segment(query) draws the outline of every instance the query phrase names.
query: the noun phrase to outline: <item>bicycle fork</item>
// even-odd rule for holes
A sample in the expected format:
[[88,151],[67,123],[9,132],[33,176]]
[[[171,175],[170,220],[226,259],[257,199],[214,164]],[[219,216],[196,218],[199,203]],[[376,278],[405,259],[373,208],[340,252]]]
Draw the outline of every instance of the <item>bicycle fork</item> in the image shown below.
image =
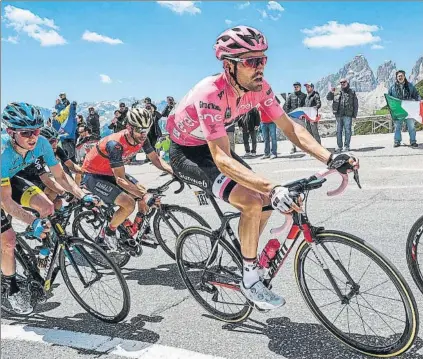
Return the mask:
[[351,285],[351,289],[348,294],[344,295],[341,291],[337,282],[336,281],[334,276],[330,270],[328,265],[317,244],[315,240],[308,243],[318,263],[321,267],[336,293],[340,300],[342,304],[349,304],[350,300],[356,295],[359,294],[360,285],[354,281],[339,259],[335,259],[330,251],[326,247],[322,242],[320,245],[324,250],[330,258],[336,265],[345,277],[347,280],[347,284]]

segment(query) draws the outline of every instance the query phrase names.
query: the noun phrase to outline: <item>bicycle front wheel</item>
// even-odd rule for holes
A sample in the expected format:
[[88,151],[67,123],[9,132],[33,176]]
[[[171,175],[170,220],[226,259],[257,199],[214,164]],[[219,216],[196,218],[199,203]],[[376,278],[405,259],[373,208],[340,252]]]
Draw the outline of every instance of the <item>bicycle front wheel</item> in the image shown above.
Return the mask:
[[121,321],[126,318],[130,309],[130,296],[127,284],[119,268],[114,261],[110,259],[106,253],[101,248],[94,244],[78,238],[71,238],[64,241],[65,248],[60,252],[59,261],[60,267],[64,281],[73,296],[80,305],[89,313],[95,317],[105,322],[116,323]]
[[153,227],[155,236],[164,251],[175,261],[176,241],[179,234],[186,228],[194,226],[198,226],[210,228],[209,224],[198,214],[189,208],[181,207],[177,205],[162,205],[161,209],[157,211],[153,221]]
[[420,246],[420,241],[423,236],[423,215],[415,223],[411,229],[408,236],[406,246],[406,255],[408,267],[415,283],[421,292],[423,293],[423,274],[418,263],[423,261],[423,242]]
[[316,235],[315,243],[311,244],[304,241],[299,246],[295,260],[295,272],[298,285],[303,297],[309,308],[326,329],[338,339],[355,350],[370,356],[381,357],[393,357],[402,354],[411,347],[417,336],[419,323],[417,306],[411,290],[398,270],[379,252],[361,239],[349,234],[337,231],[322,231]]

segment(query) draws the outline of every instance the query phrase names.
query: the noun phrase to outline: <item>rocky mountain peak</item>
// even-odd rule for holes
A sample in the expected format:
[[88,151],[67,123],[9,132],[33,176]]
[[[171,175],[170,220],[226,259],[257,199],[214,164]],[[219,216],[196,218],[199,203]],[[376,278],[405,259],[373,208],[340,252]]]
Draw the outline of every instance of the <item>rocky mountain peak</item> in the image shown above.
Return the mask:
[[395,82],[396,64],[392,61],[390,60],[385,62],[377,68],[376,80],[378,85],[384,85],[387,89]]
[[417,61],[411,72],[410,76],[409,77],[409,81],[414,84],[416,84],[420,81],[423,80],[423,57],[422,55]]
[[334,86],[339,86],[339,80],[346,77],[349,81],[351,87],[358,92],[370,92],[376,88],[377,84],[374,74],[370,67],[366,58],[362,55],[358,55],[340,69],[337,73],[329,75],[316,82],[315,86],[318,91],[323,94],[327,93],[329,85]]

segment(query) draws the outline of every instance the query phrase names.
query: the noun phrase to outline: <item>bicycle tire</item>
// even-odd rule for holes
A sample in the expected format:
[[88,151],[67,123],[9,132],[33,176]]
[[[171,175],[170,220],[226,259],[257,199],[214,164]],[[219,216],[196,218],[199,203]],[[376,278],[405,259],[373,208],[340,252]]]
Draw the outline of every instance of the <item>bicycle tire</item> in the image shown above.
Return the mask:
[[338,242],[358,250],[366,255],[385,272],[400,294],[406,314],[407,320],[407,324],[400,342],[382,347],[377,348],[359,343],[359,342],[348,337],[334,326],[320,310],[313,299],[307,286],[304,273],[304,257],[311,248],[305,240],[299,245],[295,259],[295,276],[301,293],[307,305],[316,318],[321,322],[326,329],[340,341],[356,351],[375,357],[392,357],[400,355],[409,349],[413,344],[417,336],[419,325],[418,314],[418,310],[415,299],[408,285],[401,274],[385,256],[363,240],[346,232],[325,230],[318,233],[316,236],[319,242]]
[[65,283],[74,298],[81,306],[84,309],[90,314],[96,318],[108,323],[118,323],[127,317],[130,309],[130,294],[127,283],[122,274],[119,267],[116,264],[100,247],[93,243],[80,238],[70,238],[66,240],[66,244],[70,247],[76,245],[81,254],[80,248],[85,246],[90,247],[90,250],[97,252],[96,256],[88,255],[91,258],[99,256],[103,257],[103,261],[108,263],[107,268],[112,270],[116,276],[118,280],[123,293],[122,309],[116,316],[107,316],[90,307],[78,294],[72,284],[67,272],[65,264],[65,250],[61,249],[59,256],[59,263],[61,272]]
[[[79,233],[84,238],[93,243],[95,243],[94,239],[90,235],[86,233],[84,226],[81,225],[81,221],[86,217],[94,216],[98,216],[98,213],[91,210],[83,211],[76,216],[72,224],[72,235],[75,237],[79,237]],[[130,261],[131,257],[129,253],[123,251],[119,252],[119,256],[114,256],[110,255],[114,262],[121,268],[122,268]],[[94,258],[97,264],[102,265],[107,263],[101,263]]]
[[407,264],[412,277],[415,283],[419,290],[423,293],[423,274],[419,266],[419,260],[417,256],[417,250],[420,243],[420,240],[423,236],[423,216],[416,221],[409,232],[406,244],[406,254]]
[[[222,321],[234,323],[243,321],[250,315],[253,309],[253,308],[245,297],[245,303],[239,312],[230,314],[224,313],[214,308],[204,301],[200,294],[197,291],[193,284],[189,279],[184,265],[187,263],[183,258],[183,248],[186,240],[190,235],[197,234],[209,237],[211,242],[213,239],[213,234],[211,230],[203,227],[189,227],[180,233],[177,239],[176,254],[176,260],[179,273],[187,288],[193,296],[196,301],[208,312],[214,317]],[[229,255],[235,263],[242,274],[242,262],[238,253],[233,250],[231,245],[222,238],[219,243],[222,247]],[[213,253],[212,256],[216,256],[216,253]]]
[[[202,227],[211,228],[210,226],[204,218],[194,211],[188,208],[175,205],[164,205],[164,211],[157,211],[154,217],[153,222],[153,228],[155,237],[166,254],[174,260],[176,259],[175,251],[171,249],[163,238],[163,237],[160,231],[160,225],[161,221],[165,222],[162,216],[163,212],[175,212],[184,213],[190,217],[194,218]],[[176,251],[176,238],[175,239],[175,249]]]

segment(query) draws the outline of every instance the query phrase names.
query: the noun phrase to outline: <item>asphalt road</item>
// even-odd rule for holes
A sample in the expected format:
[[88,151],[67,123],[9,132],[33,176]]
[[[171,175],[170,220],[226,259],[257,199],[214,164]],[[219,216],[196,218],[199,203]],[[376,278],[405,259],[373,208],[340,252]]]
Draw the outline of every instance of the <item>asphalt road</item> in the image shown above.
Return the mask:
[[[351,351],[334,339],[315,319],[302,299],[293,274],[293,256],[289,257],[274,283],[274,290],[284,295],[288,303],[283,308],[265,313],[254,311],[248,320],[240,325],[229,325],[211,318],[191,296],[180,279],[175,263],[160,249],[145,248],[142,257],[131,260],[123,270],[131,292],[131,311],[125,322],[113,325],[106,324],[94,319],[77,304],[60,278],[52,299],[38,307],[37,313],[27,318],[12,317],[2,314],[2,358],[27,359],[40,358],[109,358],[130,357],[153,358],[201,358],[220,357],[233,359],[258,358],[286,358],[291,359],[334,358],[356,359],[365,357]],[[324,188],[309,195],[308,215],[313,224],[349,232],[364,239],[379,250],[393,262],[408,282],[418,302],[419,310],[423,312],[423,297],[412,281],[405,259],[405,244],[408,233],[415,220],[423,214],[423,145],[416,149],[405,146],[393,149],[393,135],[353,136],[351,149],[361,160],[360,177],[363,189],[358,189],[353,180],[341,196],[333,198],[325,196],[325,189],[336,188],[339,178],[330,178]],[[310,175],[323,168],[319,162],[301,153],[289,156],[290,143],[279,142],[279,158],[274,160],[248,159],[256,172],[283,183]],[[217,226],[218,220],[211,206],[199,207],[192,192],[187,188],[182,194],[174,195],[169,191],[163,201],[167,203],[175,203],[192,208],[206,218],[212,226]],[[159,185],[170,177],[160,177],[160,172],[150,164],[128,166],[128,171],[143,183],[153,186]],[[402,358],[423,358],[423,334],[420,334],[415,344]],[[274,213],[267,228],[275,227],[281,223],[281,217]],[[334,149],[335,138],[322,139],[325,146]],[[271,236],[267,230],[260,243],[261,248]],[[243,145],[237,145],[237,152],[243,155]],[[417,140],[423,143],[423,133],[419,131]],[[258,144],[258,152],[262,153],[264,144]],[[119,344],[107,346],[110,341]],[[231,209],[223,203],[222,208]]]

